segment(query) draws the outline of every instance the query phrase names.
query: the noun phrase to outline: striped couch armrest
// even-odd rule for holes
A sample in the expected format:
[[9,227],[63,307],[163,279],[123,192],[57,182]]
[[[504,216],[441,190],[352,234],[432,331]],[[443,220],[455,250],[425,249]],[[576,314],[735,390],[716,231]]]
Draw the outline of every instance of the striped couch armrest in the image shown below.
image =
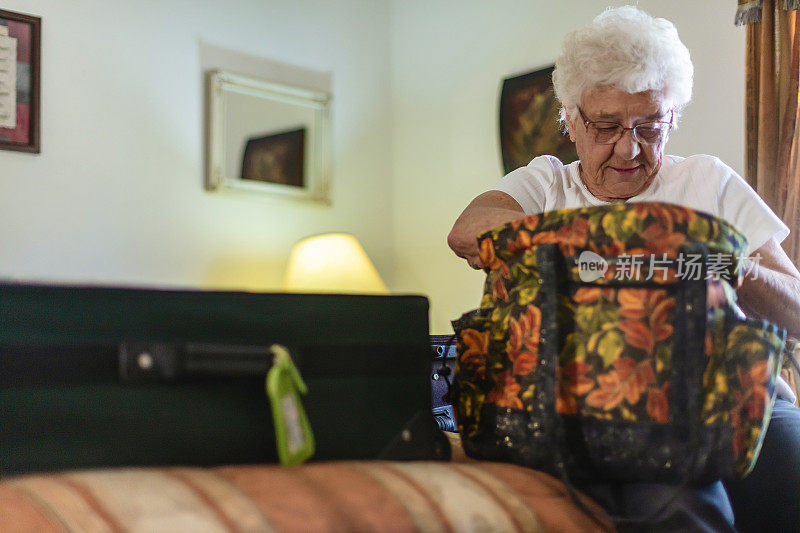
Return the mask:
[[[209,468],[173,467],[99,470],[26,475],[0,481],[0,531],[80,531],[209,532],[213,531],[292,532],[339,531],[454,531],[477,530],[506,531],[600,531],[612,528],[608,521],[603,528],[574,504],[560,482],[545,474],[510,464],[482,462],[410,462],[350,461],[310,464],[292,469],[273,465],[232,466]],[[587,499],[585,503],[601,517],[604,511]]]

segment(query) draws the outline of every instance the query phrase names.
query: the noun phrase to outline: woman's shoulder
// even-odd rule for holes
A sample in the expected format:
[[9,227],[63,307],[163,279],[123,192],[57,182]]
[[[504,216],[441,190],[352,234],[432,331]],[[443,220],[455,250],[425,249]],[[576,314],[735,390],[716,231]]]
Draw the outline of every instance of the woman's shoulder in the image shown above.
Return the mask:
[[512,196],[528,214],[564,207],[567,192],[576,188],[570,175],[576,174],[577,162],[564,165],[557,157],[546,155],[535,157],[528,165],[514,170],[502,178],[494,188]]
[[558,159],[554,158],[556,162],[551,162],[548,156],[538,156],[532,160],[526,165],[515,169],[509,172],[500,180],[499,184],[523,184],[527,187],[536,186],[549,186],[553,181],[558,172]]
[[566,165],[559,159],[557,157],[550,155],[540,155],[531,160],[525,168],[532,172],[539,174],[555,177],[566,172],[569,166],[576,163],[573,163]]
[[706,182],[712,181],[722,185],[732,178],[739,175],[733,169],[716,156],[704,154],[697,154],[686,157],[670,155],[665,155],[662,162],[662,171],[667,178],[680,178],[694,180],[702,180]]
[[715,156],[706,154],[696,154],[687,157],[672,155],[665,155],[663,163],[670,166],[679,171],[701,170],[705,171],[714,170],[721,173],[730,173],[734,172],[729,165],[728,165],[719,158]]
[[501,183],[518,182],[526,184],[529,187],[538,187],[545,191],[549,190],[555,183],[563,182],[564,177],[569,176],[569,169],[570,165],[564,165],[558,158],[548,155],[544,155],[536,157],[527,164],[508,173],[501,181]]

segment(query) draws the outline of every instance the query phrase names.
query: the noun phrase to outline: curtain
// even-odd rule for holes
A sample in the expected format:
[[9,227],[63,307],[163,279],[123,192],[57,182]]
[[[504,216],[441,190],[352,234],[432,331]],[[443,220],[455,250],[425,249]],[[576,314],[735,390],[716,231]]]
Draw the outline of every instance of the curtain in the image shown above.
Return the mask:
[[792,234],[781,244],[795,264],[800,264],[800,160],[800,109],[798,105],[800,70],[798,63],[800,56],[800,30],[798,20],[799,0],[738,0],[736,24],[747,24],[746,70],[746,179],[773,210],[790,228]]

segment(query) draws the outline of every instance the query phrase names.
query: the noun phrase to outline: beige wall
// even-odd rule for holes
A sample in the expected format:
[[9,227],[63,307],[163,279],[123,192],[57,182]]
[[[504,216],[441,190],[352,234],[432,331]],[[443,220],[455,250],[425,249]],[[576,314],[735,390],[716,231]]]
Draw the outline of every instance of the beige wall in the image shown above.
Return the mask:
[[[569,31],[590,21],[605,5],[594,0],[542,1],[405,0],[392,3],[392,125],[394,224],[396,255],[393,289],[422,291],[432,300],[431,325],[433,333],[451,333],[449,321],[479,304],[483,276],[448,252],[445,237],[457,215],[474,196],[492,187],[502,175],[498,144],[497,110],[501,79],[552,64],[559,53],[562,37]],[[678,155],[702,153],[716,154],[741,173],[743,165],[744,31],[733,26],[735,3],[728,0],[677,1],[640,0],[637,4],[654,15],[672,19],[692,55],[696,67],[694,101],[687,108],[680,128],[672,134],[668,152]],[[631,2],[608,2],[616,6]]]
[[[42,152],[39,156],[0,151],[0,277],[33,280],[82,281],[122,284],[271,289],[279,286],[292,243],[303,236],[326,231],[346,231],[357,235],[382,272],[390,271],[393,257],[389,116],[389,4],[356,0],[232,0],[225,2],[205,0],[10,0],[2,8],[42,16]],[[263,197],[206,193],[203,188],[203,151],[201,42],[330,74],[333,94],[333,207],[287,206]]]
[[[595,0],[374,0],[234,0],[228,1],[8,0],[2,8],[43,16],[42,152],[39,156],[0,151],[0,277],[27,280],[267,289],[278,288],[292,242],[305,235],[331,230],[354,232],[393,291],[428,294],[432,304],[432,332],[449,333],[449,320],[478,305],[482,279],[448,252],[444,239],[455,217],[471,198],[492,186],[501,175],[497,136],[497,108],[501,79],[554,63],[564,33],[590,20],[603,5]],[[285,206],[261,197],[211,194],[203,191],[202,90],[200,42],[331,74],[333,96],[333,208]],[[697,71],[695,97],[668,149],[679,156],[699,152],[717,154],[739,171],[743,166],[743,29],[733,27],[734,3],[729,0],[639,0],[641,7],[675,22],[694,59]]]

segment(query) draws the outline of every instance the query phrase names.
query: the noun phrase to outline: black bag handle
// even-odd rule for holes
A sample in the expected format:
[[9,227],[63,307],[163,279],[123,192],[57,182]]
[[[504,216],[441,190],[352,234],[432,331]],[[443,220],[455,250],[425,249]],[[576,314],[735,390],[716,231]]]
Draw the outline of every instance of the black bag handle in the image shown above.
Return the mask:
[[[572,500],[577,506],[601,526],[606,526],[601,518],[581,500],[578,491],[569,478],[564,451],[568,450],[564,420],[556,411],[555,384],[560,348],[557,344],[558,334],[558,300],[559,290],[565,288],[567,270],[565,259],[556,244],[539,244],[537,248],[537,265],[540,275],[540,292],[542,317],[540,337],[540,364],[550,366],[541,376],[540,383],[543,387],[543,395],[539,396],[539,402],[542,407],[542,415],[553,429],[553,471],[557,472]],[[702,358],[690,357],[692,353],[701,354],[705,337],[705,289],[692,291],[687,284],[680,289],[680,300],[685,320],[681,320],[682,338],[676,339],[676,343],[682,342],[685,347],[684,362],[690,368],[684,368],[684,376],[687,370],[695,375]],[[690,483],[693,471],[697,466],[702,430],[701,410],[702,400],[699,381],[698,386],[688,397],[687,408],[690,421],[690,446],[693,451],[683,479],[675,488],[674,493],[657,509],[647,516],[631,517],[609,515],[615,524],[642,525],[660,522],[664,514],[675,502],[680,494]],[[681,253],[697,253],[703,256],[701,271],[698,282],[704,285],[707,266],[707,248],[701,245],[682,247]],[[704,331],[695,331],[699,325]],[[699,342],[699,352],[695,350]]]
[[[551,427],[553,464],[551,470],[556,472],[576,506],[600,526],[605,527],[603,519],[583,502],[578,491],[569,478],[562,450],[566,450],[566,432],[563,420],[556,410],[555,386],[556,376],[556,369],[559,363],[559,347],[555,341],[558,337],[558,297],[559,287],[563,284],[566,268],[563,264],[564,260],[556,244],[539,244],[536,249],[537,261],[541,285],[539,291],[541,317],[540,341],[539,346],[540,366],[550,367],[540,371],[539,380],[541,391],[537,396],[539,411],[547,427]],[[611,520],[617,521],[617,517],[611,516]]]

